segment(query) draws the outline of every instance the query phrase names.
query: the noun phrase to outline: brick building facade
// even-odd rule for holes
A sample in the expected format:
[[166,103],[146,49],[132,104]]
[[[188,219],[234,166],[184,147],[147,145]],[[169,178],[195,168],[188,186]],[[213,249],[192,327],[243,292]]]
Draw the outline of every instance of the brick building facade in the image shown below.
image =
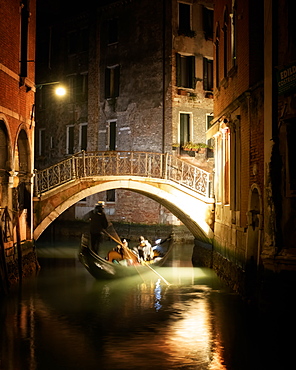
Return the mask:
[[[63,81],[68,86],[69,94],[64,101],[46,100],[45,89],[37,106],[36,167],[43,168],[81,150],[101,150],[167,152],[188,157],[182,147],[187,141],[206,144],[205,129],[213,113],[212,1],[186,1],[168,0],[151,2],[145,1],[122,0],[118,1],[106,1],[104,6],[90,8],[85,12],[71,18],[59,13],[63,20],[46,15],[39,34],[38,45],[43,45],[41,50],[51,50],[40,56],[37,72],[39,81]],[[154,201],[144,196],[121,189],[112,189],[107,192],[86,198],[64,214],[64,218],[74,217],[79,218],[91,208],[98,199],[107,200],[106,210],[111,220],[146,223],[179,223],[173,215]],[[202,158],[202,166],[208,166],[207,158]]]
[[[286,284],[294,281],[295,264],[294,169],[293,159],[295,155],[293,140],[295,113],[295,85],[293,76],[296,70],[295,63],[295,23],[292,16],[295,5],[290,1],[277,2],[270,0],[261,1],[223,0],[214,3],[214,116],[206,138],[215,140],[215,182],[214,186],[215,206],[215,217],[213,247],[210,262],[206,253],[197,245],[196,256],[204,258],[210,264],[231,284],[241,289],[244,294],[266,294],[270,282],[274,284],[269,292],[278,291],[275,287],[282,289],[282,276]],[[242,283],[246,277],[246,284]]]
[[215,181],[214,190],[216,202],[215,219],[215,249],[227,258],[244,268],[249,261],[254,260],[259,264],[261,245],[259,240],[262,227],[264,182],[264,169],[263,158],[264,148],[262,144],[264,127],[263,84],[263,4],[238,1],[216,1],[214,9],[214,88],[214,117],[211,127],[207,132],[207,137],[215,139]]
[[36,268],[35,254],[33,250],[32,239],[32,207],[34,144],[34,102],[35,80],[35,61],[36,5],[35,0],[26,0],[20,1],[16,0],[8,1],[0,0],[1,19],[0,26],[1,41],[0,54],[0,79],[2,90],[0,98],[0,207],[1,243],[0,268],[1,276],[0,281],[4,284],[0,288],[5,289],[9,281],[18,280],[22,268],[25,275]]

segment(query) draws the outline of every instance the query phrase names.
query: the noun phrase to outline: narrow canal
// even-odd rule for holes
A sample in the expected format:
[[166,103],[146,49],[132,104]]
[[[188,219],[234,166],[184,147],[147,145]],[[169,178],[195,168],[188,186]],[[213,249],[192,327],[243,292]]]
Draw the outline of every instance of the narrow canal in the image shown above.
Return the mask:
[[[1,301],[0,330],[0,370],[49,370],[148,369],[159,370],[182,369],[215,370],[286,369],[281,349],[284,339],[274,325],[246,306],[239,297],[222,284],[213,271],[203,268],[192,268],[190,261],[192,245],[175,245],[173,260],[158,271],[171,285],[167,285],[155,274],[149,271],[145,275],[118,281],[96,281],[77,260],[78,244],[74,242],[37,245],[41,269],[36,279],[32,279]],[[292,354],[286,351],[286,358]]]

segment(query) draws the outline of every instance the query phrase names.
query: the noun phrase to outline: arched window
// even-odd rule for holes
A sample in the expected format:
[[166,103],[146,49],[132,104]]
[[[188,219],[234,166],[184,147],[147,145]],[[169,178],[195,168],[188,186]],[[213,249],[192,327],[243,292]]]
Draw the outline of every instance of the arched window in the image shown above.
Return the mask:
[[7,169],[8,159],[8,139],[7,130],[5,124],[3,120],[0,120],[0,176],[2,177],[4,176]]

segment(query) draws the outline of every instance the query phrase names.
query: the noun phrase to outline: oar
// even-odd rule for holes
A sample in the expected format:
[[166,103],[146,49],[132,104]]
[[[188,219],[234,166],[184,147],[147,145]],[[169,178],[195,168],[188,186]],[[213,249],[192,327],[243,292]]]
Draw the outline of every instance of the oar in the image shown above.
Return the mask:
[[[113,229],[114,233],[116,233],[116,234],[118,238],[118,239],[114,237],[104,229],[103,232],[108,236],[114,241],[121,245],[124,249],[125,251],[128,255],[133,254],[133,258],[135,256],[132,252],[127,249],[129,248],[125,248],[124,244],[121,241],[114,228]],[[143,280],[144,283],[145,281],[142,276],[136,265],[134,265],[134,266],[142,280]]]
[[165,284],[169,285],[167,286],[171,285],[166,279],[155,270],[148,264],[144,261],[143,262],[144,266],[148,267],[150,270],[151,270],[165,282]]
[[103,232],[114,241],[122,246],[124,246],[119,237],[118,238],[118,239],[114,237],[104,229]]

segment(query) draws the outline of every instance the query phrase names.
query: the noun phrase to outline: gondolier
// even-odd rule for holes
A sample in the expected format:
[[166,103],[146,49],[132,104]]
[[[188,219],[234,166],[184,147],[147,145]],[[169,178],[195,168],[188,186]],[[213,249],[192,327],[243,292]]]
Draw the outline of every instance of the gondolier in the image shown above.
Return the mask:
[[88,213],[85,217],[89,219],[90,225],[90,226],[91,248],[97,255],[99,251],[99,247],[102,241],[102,231],[108,227],[108,222],[104,209],[105,202],[101,201],[99,201],[95,206],[94,210]]

